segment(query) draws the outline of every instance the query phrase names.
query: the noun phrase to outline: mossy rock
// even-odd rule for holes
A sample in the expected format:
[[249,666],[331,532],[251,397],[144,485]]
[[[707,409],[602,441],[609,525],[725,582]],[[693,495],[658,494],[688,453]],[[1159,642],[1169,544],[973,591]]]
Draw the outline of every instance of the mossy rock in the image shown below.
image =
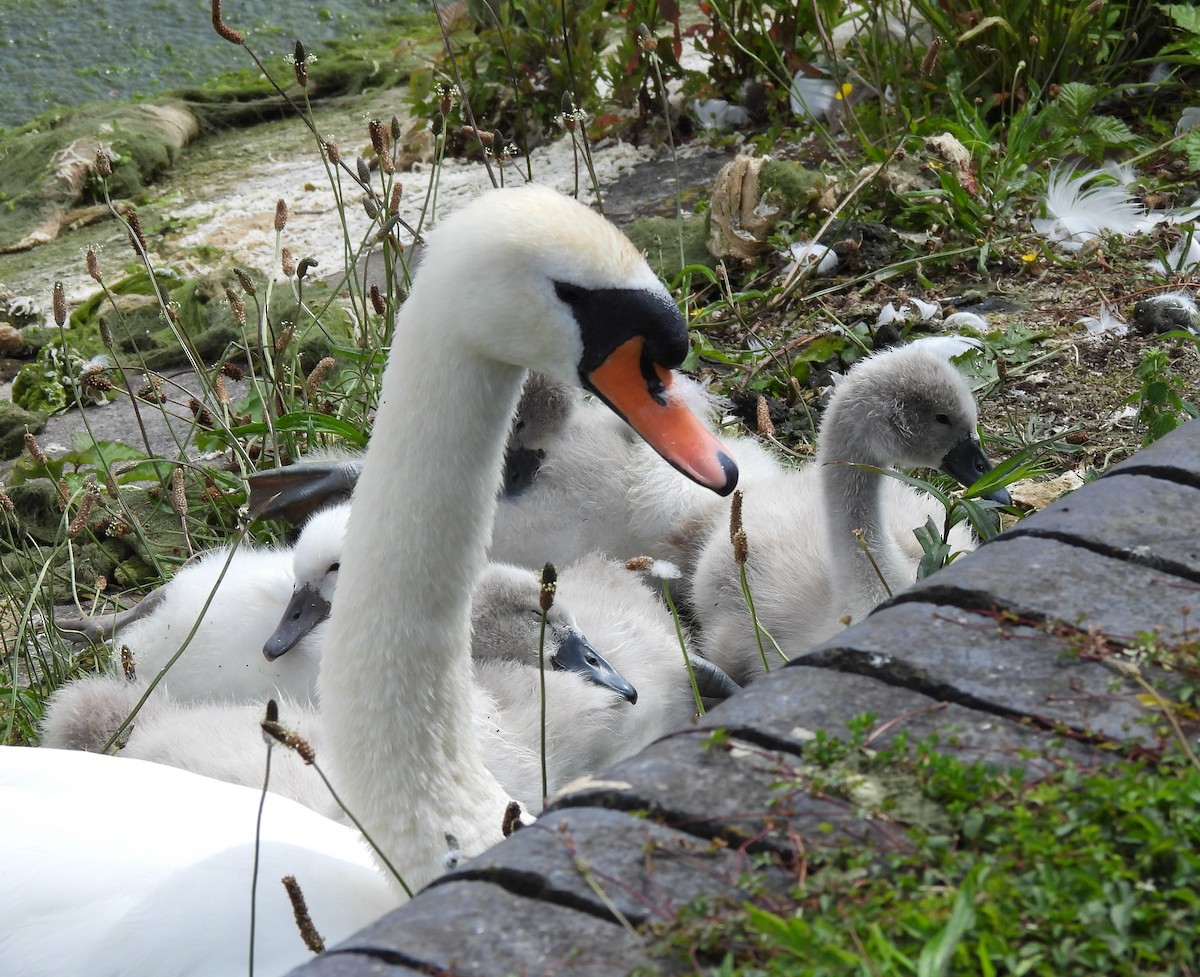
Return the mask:
[[[275,75],[289,97],[298,102],[353,96],[394,87],[405,82],[414,70],[428,64],[444,47],[435,16],[423,12],[390,17],[406,41],[397,45],[391,31],[329,41],[321,46],[319,55],[308,65],[308,89],[302,89],[291,71],[280,71]],[[217,130],[245,126],[295,115],[292,106],[256,71],[241,70],[226,73],[202,89],[184,88],[171,92],[172,96],[187,103],[205,128]]]
[[61,337],[57,327],[37,326],[29,326],[22,330],[22,338],[29,349],[34,355],[46,346],[58,341]]
[[95,178],[95,156],[102,148],[113,162],[113,171],[107,181],[112,197],[133,197],[174,162],[181,149],[200,132],[196,117],[181,103],[121,106],[93,105],[45,114],[15,130],[0,134],[0,199],[6,205],[0,209],[0,253],[8,249],[18,250],[54,239],[73,208],[84,203],[102,203]]
[[686,265],[702,265],[714,268],[716,260],[709,251],[706,243],[708,234],[706,218],[700,215],[691,215],[683,219],[683,263],[680,262],[680,254],[678,224],[675,218],[647,217],[637,219],[624,228],[626,234],[646,257],[647,261],[659,276],[669,281],[675,278]]
[[[147,369],[159,371],[190,365],[179,339],[177,329],[187,336],[202,362],[212,365],[227,358],[245,360],[243,350],[247,343],[256,341],[253,299],[245,299],[250,322],[245,331],[236,322],[226,296],[226,289],[242,291],[233,272],[221,271],[201,278],[181,279],[168,270],[156,274],[163,296],[175,306],[177,326],[167,322],[147,273],[140,271],[116,283],[111,290],[117,294],[111,300],[100,293],[78,307],[71,317],[71,340],[89,338],[98,343],[99,323],[104,319],[118,352],[138,361]],[[349,314],[336,304],[328,304],[318,324],[304,318],[296,342],[302,369],[307,372],[331,349],[331,343],[350,344],[355,331]],[[297,317],[297,304],[288,285],[278,283],[272,291],[269,318],[278,336],[286,324]],[[305,304],[310,308],[323,308],[331,296],[331,287],[319,281],[305,281]]]
[[8,460],[19,456],[24,449],[24,437],[26,432],[36,434],[46,424],[47,414],[40,411],[29,411],[5,401],[0,401],[0,459]]
[[37,542],[43,544],[53,543],[61,529],[62,513],[58,506],[59,497],[57,487],[45,478],[33,480],[8,488],[7,493],[14,504],[15,513],[25,532]]
[[[157,581],[161,575],[155,568],[178,565],[189,555],[179,518],[163,499],[160,487],[153,484],[122,486],[120,490],[124,510],[132,513],[140,525],[141,532],[132,531],[109,537],[88,532],[77,537],[72,554],[64,547],[57,548],[56,568],[69,559],[78,565],[86,562],[89,582],[96,576],[123,577],[119,582],[132,585]],[[6,489],[13,502],[19,534],[10,538],[15,550],[30,550],[23,540],[27,536],[48,552],[64,534],[64,517],[59,505],[58,489],[49,478],[36,478]],[[104,508],[111,513],[118,513],[118,507],[102,494],[103,508],[96,509],[90,522],[93,532],[104,517]]]
[[778,208],[776,219],[796,219],[806,214],[819,199],[826,185],[826,178],[820,173],[806,168],[795,162],[775,160],[765,160],[758,174],[759,199],[763,204]]
[[106,299],[98,311],[97,320],[105,325],[113,339],[114,348],[121,353],[147,352],[161,348],[164,343],[154,335],[162,328],[162,314],[158,299],[150,295],[129,294],[125,295],[113,295],[111,299]]

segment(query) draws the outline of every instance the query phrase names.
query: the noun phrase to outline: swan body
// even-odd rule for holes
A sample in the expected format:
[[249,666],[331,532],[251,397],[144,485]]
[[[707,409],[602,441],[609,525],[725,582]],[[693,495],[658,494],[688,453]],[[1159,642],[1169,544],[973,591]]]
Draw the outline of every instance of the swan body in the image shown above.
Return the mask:
[[[473,710],[470,593],[484,565],[505,440],[526,367],[593,388],[683,472],[721,493],[733,490],[737,467],[675,396],[670,371],[686,355],[687,331],[667,292],[637,251],[616,229],[582,205],[547,189],[527,188],[490,192],[443,221],[431,234],[426,257],[395,323],[395,347],[407,355],[389,358],[372,436],[355,494],[320,673],[324,757],[342,796],[409,885],[418,889],[452,864],[499,841],[511,798],[483,763],[481,744],[470,732]],[[253,841],[252,791],[169,768],[92,754],[4,748],[0,750],[0,789],[21,795],[0,807],[0,833],[22,842],[5,853],[5,886],[0,888],[0,957],[14,973],[47,977],[79,973],[214,975],[234,972],[229,961],[209,962],[213,944],[239,939],[246,922],[229,893],[245,889],[245,860]],[[311,856],[325,868],[318,884],[335,902],[369,890],[385,902],[379,880],[360,864],[334,866],[317,847]],[[154,893],[132,920],[102,915],[113,895]],[[60,954],[62,937],[31,942],[28,935],[47,920],[71,934],[70,967]],[[296,804],[287,814],[301,819],[300,840],[315,823],[347,839],[340,826]],[[281,835],[262,846],[274,874],[297,846]],[[259,920],[262,941],[289,938],[274,913]],[[120,782],[134,780],[97,804],[86,788]],[[87,829],[52,812],[85,809]],[[174,892],[185,913],[170,912],[165,893]],[[196,919],[216,921],[198,941]],[[111,858],[116,836],[123,837],[120,860]],[[157,835],[161,843],[141,847],[143,835]],[[283,970],[273,958],[263,973]]]
[[[0,941],[6,971],[26,977],[224,976],[246,972],[249,955],[249,912],[259,791],[223,783],[159,765],[76,752],[5,747],[0,772],[0,821],[25,827],[21,834],[7,833]],[[290,874],[298,879],[317,929],[332,945],[396,905],[399,900],[374,865],[359,834],[282,797],[268,795],[263,811],[261,857],[258,879],[255,972],[278,975],[312,957],[300,939],[280,878]]]
[[[968,485],[991,469],[975,436],[978,412],[964,377],[937,353],[918,346],[892,348],[858,363],[836,388],[820,424],[816,462],[746,486],[741,514],[749,549],[746,573],[758,620],[790,658],[837,633],[847,618],[856,620],[914,581],[921,553],[912,531],[931,517],[940,528],[945,512],[932,497],[870,468],[939,467]],[[728,506],[724,518],[713,523],[691,575],[691,602],[702,636],[701,651],[739,682],[750,681],[764,668],[730,544]],[[952,531],[951,544],[960,551],[975,548],[975,537],[963,526]],[[780,662],[767,637],[762,638],[769,662]],[[860,529],[875,567],[854,537]],[[993,498],[1006,505],[1007,493],[1002,490]]]

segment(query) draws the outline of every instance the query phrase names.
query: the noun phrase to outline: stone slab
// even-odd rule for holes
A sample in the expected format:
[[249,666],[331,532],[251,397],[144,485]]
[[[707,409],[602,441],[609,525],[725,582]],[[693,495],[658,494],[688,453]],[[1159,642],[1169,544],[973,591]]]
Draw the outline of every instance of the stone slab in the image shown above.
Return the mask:
[[[635,926],[651,920],[672,921],[681,907],[700,897],[739,905],[751,897],[739,884],[751,867],[749,855],[721,844],[715,844],[625,813],[605,809],[579,808],[552,812],[434,883],[433,887],[457,881],[480,880],[493,883],[522,896],[614,919],[613,908]],[[756,865],[756,886],[783,894],[796,882],[793,873],[780,867]]]
[[1153,474],[1200,487],[1200,422],[1193,420],[1181,426],[1147,447],[1141,449],[1128,459],[1108,469],[1097,481],[1124,474],[1137,473]]
[[1011,538],[1029,535],[1050,535],[1068,542],[1078,541],[1102,554],[1137,563],[1195,582],[1200,581],[1200,488],[1138,473],[1102,478],[1062,498],[1017,524],[1005,537]]
[[291,972],[294,977],[361,977],[371,974],[405,977],[415,971],[470,977],[517,977],[550,974],[578,977],[624,977],[632,968],[649,965],[648,948],[641,937],[618,924],[553,904],[528,900],[486,882],[450,882],[428,890],[339,945],[333,951]]
[[425,973],[372,955],[332,948],[324,954],[314,958],[311,962],[289,972],[292,975],[308,977],[429,977]]
[[882,609],[873,616],[870,626],[856,626],[793,662],[792,666],[852,672],[997,716],[1033,719],[1040,727],[1064,726],[1085,736],[1135,742],[1150,748],[1158,745],[1151,715],[1137,699],[1144,690],[1097,660],[1081,660],[1080,655],[1115,654],[1115,649],[1095,647],[1088,635],[1054,633],[994,616],[947,606],[905,603]]
[[1116,641],[1133,641],[1140,632],[1156,631],[1168,642],[1194,637],[1195,621],[1182,609],[1198,602],[1200,594],[1184,581],[1163,572],[1102,555],[1052,539],[1023,536],[1000,536],[960,561],[897,595],[892,604],[920,602],[1013,612],[1022,617],[1058,621],[1082,630],[1094,629]]
[[582,806],[641,812],[664,825],[703,839],[721,839],[735,849],[775,854],[788,863],[796,857],[799,842],[809,849],[849,843],[887,847],[900,843],[904,832],[891,824],[860,818],[852,804],[838,798],[810,795],[803,760],[794,753],[769,749],[734,738],[713,737],[710,730],[697,730],[670,735],[610,769],[600,778],[583,778],[568,786],[549,806],[553,811]]
[[820,667],[804,667],[805,658],[760,679],[730,700],[707,714],[700,723],[703,728],[727,728],[737,737],[754,738],[762,742],[790,744],[797,751],[803,750],[818,729],[845,741],[851,736],[846,720],[867,712],[877,717],[868,745],[880,749],[902,732],[914,743],[936,736],[943,749],[967,763],[980,762],[1002,768],[1021,767],[1037,777],[1059,768],[1066,759],[1087,766],[1106,758],[1087,745],[1002,717],[933,698],[870,676]]

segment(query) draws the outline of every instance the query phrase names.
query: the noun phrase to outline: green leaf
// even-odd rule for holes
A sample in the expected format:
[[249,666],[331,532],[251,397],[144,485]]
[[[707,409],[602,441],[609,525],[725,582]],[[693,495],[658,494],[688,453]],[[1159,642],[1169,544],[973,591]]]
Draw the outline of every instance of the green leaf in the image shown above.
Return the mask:
[[975,881],[972,875],[967,877],[956,896],[949,920],[939,933],[922,948],[917,965],[918,977],[939,977],[946,972],[956,948],[964,935],[974,924],[975,918],[974,901]]
[[1193,171],[1200,171],[1200,128],[1195,128],[1186,134],[1176,146],[1186,154],[1189,168]]
[[1160,5],[1160,9],[1167,13],[1177,27],[1193,35],[1200,36],[1200,8],[1192,4],[1171,4],[1169,5]]
[[[284,414],[275,420],[274,429],[278,432],[284,432],[333,435],[344,440],[357,447],[365,447],[368,438],[359,428],[341,419],[320,413],[303,411]],[[265,435],[270,430],[265,422],[254,422],[233,428],[229,432],[235,437],[243,437],[249,435]]]
[[1099,100],[1101,93],[1096,87],[1080,82],[1071,82],[1062,86],[1054,104],[1065,113],[1077,119],[1082,119],[1090,113]]
[[1124,145],[1134,140],[1135,136],[1124,121],[1111,116],[1103,115],[1095,115],[1087,122],[1087,133],[1096,135],[1105,145],[1112,146]]

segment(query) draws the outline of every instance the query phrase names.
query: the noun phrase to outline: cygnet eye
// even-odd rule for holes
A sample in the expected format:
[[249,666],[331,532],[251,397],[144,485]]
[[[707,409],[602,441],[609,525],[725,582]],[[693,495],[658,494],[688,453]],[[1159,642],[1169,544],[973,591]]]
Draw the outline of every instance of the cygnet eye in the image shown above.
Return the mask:
[[944,413],[939,413],[935,415],[935,419],[939,424],[949,425],[950,422],[948,416]]
[[326,573],[332,573],[340,571],[340,561],[335,561],[328,566]]

